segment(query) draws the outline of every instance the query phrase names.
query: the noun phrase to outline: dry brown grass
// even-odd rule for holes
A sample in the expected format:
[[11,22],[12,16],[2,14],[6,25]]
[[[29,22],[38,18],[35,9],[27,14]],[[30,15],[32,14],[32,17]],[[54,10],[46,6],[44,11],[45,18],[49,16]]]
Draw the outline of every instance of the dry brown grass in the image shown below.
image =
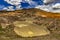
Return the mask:
[[34,10],[36,14],[36,16],[48,17],[55,18],[60,18],[60,13],[54,13],[48,12],[38,9],[22,9],[24,10],[19,10],[7,12],[5,11],[1,11],[4,13],[0,14],[0,16],[12,16],[19,15],[19,13],[28,12],[30,12]]

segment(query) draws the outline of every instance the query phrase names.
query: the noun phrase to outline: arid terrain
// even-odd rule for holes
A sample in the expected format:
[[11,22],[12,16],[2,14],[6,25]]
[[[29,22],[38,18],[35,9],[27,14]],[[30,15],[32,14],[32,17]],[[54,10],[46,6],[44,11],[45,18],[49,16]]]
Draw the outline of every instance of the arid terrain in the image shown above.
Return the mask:
[[[49,13],[51,14],[47,14],[50,12],[46,12],[38,9],[23,9],[23,10],[9,11],[10,12],[4,11],[0,11],[0,40],[60,40],[60,14],[54,13],[56,14]],[[18,22],[22,23],[20,22],[23,21],[25,22],[26,21],[30,23],[28,24],[32,23],[38,25],[39,25],[39,27],[35,27],[38,29],[40,26],[41,28],[39,29],[39,30],[43,31],[41,29],[43,29],[43,26],[45,28],[51,33],[46,35],[41,36],[27,37],[21,37],[21,36],[16,34],[14,30],[14,28],[17,26],[15,24],[17,20]],[[31,28],[34,30],[34,28],[32,27]],[[33,25],[29,25],[31,26]],[[36,30],[35,32],[37,32]],[[26,22],[26,24],[27,24],[27,23]],[[18,24],[17,25],[18,27]],[[24,28],[24,30],[25,30],[25,29]],[[28,28],[28,30],[29,30],[29,29]],[[39,32],[40,31],[38,31],[38,32]],[[42,33],[43,33],[44,32],[42,32]],[[42,27],[41,27],[41,26],[42,26]]]

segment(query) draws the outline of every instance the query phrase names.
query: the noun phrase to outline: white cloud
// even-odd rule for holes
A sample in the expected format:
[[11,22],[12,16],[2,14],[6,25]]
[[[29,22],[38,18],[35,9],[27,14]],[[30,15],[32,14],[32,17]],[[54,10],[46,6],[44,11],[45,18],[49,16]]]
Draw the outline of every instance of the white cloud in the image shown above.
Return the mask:
[[60,8],[60,3],[56,3],[56,4],[51,7],[55,8]]
[[31,0],[26,0],[24,1],[30,4],[28,5],[37,5],[37,3]]
[[9,7],[4,7],[3,10],[12,11],[16,10],[12,8],[14,7],[12,6],[7,6]]
[[21,1],[22,3],[22,0],[21,0],[3,0],[6,1],[8,3],[12,5],[19,5]]
[[4,6],[3,10],[7,10],[9,8],[5,7]]
[[33,1],[30,1],[29,4],[32,5],[37,5],[37,3]]
[[31,0],[3,0],[12,5],[18,5],[22,3],[20,2],[28,2],[30,4],[35,3]]
[[13,9],[13,6],[8,6],[9,9]]
[[26,0],[24,1],[28,1],[28,2],[33,0]]
[[52,9],[51,8],[48,4],[47,6],[45,5],[38,5],[40,6],[36,6],[35,8],[43,10],[48,12]]
[[[36,6],[35,8],[43,10],[48,12],[59,13],[60,13],[60,9],[58,9],[54,10],[53,7],[55,5],[38,5],[40,6]],[[56,8],[60,8],[60,4],[59,7]]]
[[4,7],[3,10],[12,11],[17,10],[19,10],[24,9],[20,7],[22,6],[17,6],[15,10],[13,6],[7,6],[9,7]]
[[42,2],[46,3],[53,2],[55,0],[45,0]]
[[20,6],[22,5],[17,5],[19,6],[16,6],[16,10],[19,10],[24,9]]
[[[29,3],[30,7],[32,6],[36,6],[37,4],[37,3],[31,0],[3,0],[12,5],[14,5],[16,6],[16,9],[21,9],[24,7],[21,8],[21,2],[25,2]],[[19,6],[19,4],[20,4],[20,5]]]
[[[21,0],[3,0],[12,5],[14,5],[16,6],[16,10],[21,9],[23,9],[21,7],[21,3],[19,3],[23,1]],[[13,9],[14,11],[13,6],[9,6],[9,7],[3,9],[9,11],[13,11]]]

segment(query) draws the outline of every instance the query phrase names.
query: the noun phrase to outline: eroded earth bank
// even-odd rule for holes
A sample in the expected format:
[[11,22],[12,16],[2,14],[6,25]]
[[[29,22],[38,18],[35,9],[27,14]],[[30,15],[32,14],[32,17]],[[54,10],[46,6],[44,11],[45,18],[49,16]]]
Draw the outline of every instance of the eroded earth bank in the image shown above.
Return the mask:
[[[0,40],[60,40],[60,18],[52,18],[44,16],[39,15],[41,14],[38,15],[38,11],[40,10],[37,9],[25,9],[27,10],[23,9],[25,10],[20,10],[16,11],[18,10],[11,12],[1,11],[0,14]],[[40,11],[40,12],[41,12],[42,11]]]

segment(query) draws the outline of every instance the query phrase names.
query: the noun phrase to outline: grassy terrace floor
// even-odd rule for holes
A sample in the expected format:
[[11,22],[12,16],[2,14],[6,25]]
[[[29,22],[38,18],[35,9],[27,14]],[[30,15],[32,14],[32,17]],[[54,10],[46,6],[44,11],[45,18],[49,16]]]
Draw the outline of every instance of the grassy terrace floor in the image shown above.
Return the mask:
[[[35,9],[24,10],[26,9],[23,10],[20,10],[11,12],[1,11],[0,14],[1,12],[0,17],[0,40],[60,40],[60,18],[58,17],[60,17],[57,13],[57,17],[55,13],[54,16],[51,14],[49,16],[48,12],[47,15],[46,12],[43,11],[43,12],[41,10]],[[25,20],[29,20],[33,21],[34,24],[46,27],[50,32],[50,34],[48,35],[43,36],[31,37],[33,38],[25,37],[27,38],[19,36],[15,33],[13,29],[14,29],[15,25],[13,23],[16,21],[27,21]],[[46,13],[46,16],[43,16],[45,15]],[[41,14],[45,14],[43,15]],[[55,17],[56,17],[56,18],[55,19]]]

